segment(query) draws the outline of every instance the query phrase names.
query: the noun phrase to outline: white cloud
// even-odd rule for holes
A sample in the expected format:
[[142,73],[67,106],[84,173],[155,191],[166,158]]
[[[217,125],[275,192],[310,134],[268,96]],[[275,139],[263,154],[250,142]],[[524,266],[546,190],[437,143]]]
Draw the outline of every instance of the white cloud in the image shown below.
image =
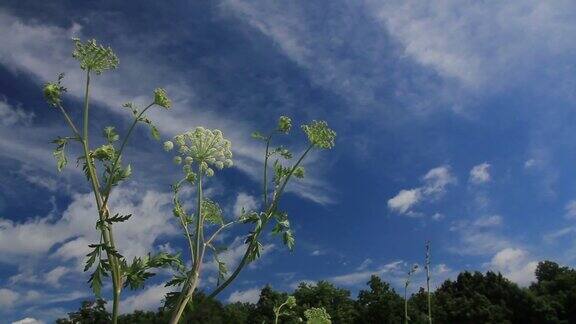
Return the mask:
[[474,184],[480,184],[485,183],[491,181],[490,169],[491,165],[489,163],[485,162],[483,163],[475,166],[471,169],[469,181]]
[[261,288],[256,287],[251,289],[243,290],[237,290],[231,293],[227,300],[230,303],[240,302],[244,303],[246,302],[250,303],[254,303],[258,302],[260,295]]
[[526,286],[535,280],[535,272],[538,262],[536,261],[529,260],[528,252],[522,249],[509,247],[501,250],[494,255],[489,265],[490,269],[501,272],[506,277],[512,281],[517,283],[522,286]]
[[473,222],[473,225],[480,228],[493,227],[498,226],[502,224],[502,217],[499,215],[486,215],[488,216],[483,216],[479,218]]
[[570,1],[546,2],[534,0],[518,2],[494,2],[490,3],[473,1],[455,2],[430,2],[397,0],[384,2],[378,1],[370,1],[372,11],[391,34],[404,45],[404,52],[417,62],[433,69],[445,78],[454,79],[469,88],[491,87],[517,83],[509,81],[522,79],[523,75],[539,68],[542,58],[551,56],[558,60],[569,55],[574,48],[574,44],[568,44],[565,39],[576,32],[576,25],[573,14],[574,8]]
[[246,193],[242,192],[241,192],[237,195],[233,208],[233,213],[234,217],[239,217],[241,214],[243,208],[246,212],[250,211],[254,211],[258,209],[259,204],[255,197]]
[[35,115],[31,111],[30,113],[26,112],[20,108],[11,106],[5,99],[0,100],[0,125],[7,126],[12,126],[20,124],[26,126],[30,125]]
[[364,260],[356,269],[361,271],[366,269],[373,263],[372,259],[368,258]]
[[[131,69],[122,69],[99,76],[93,83],[91,94],[94,101],[104,105],[113,113],[124,118],[132,118],[117,107],[126,102],[132,101],[142,103],[149,100],[151,94],[147,92],[161,84],[166,88],[173,102],[174,109],[168,113],[156,110],[149,113],[149,117],[153,119],[163,134],[170,136],[200,125],[211,128],[219,128],[232,141],[235,167],[249,175],[255,180],[260,181],[263,150],[261,146],[246,135],[253,131],[248,123],[218,115],[205,107],[199,108],[193,87],[186,80],[186,75],[180,74],[160,60],[156,60],[155,66],[148,64],[140,54],[142,49],[133,49],[138,52],[126,50],[122,58],[123,65],[129,65]],[[80,100],[84,75],[70,54],[72,46],[71,37],[76,36],[81,37],[81,26],[75,24],[68,29],[42,24],[26,24],[16,17],[0,10],[0,38],[6,40],[0,50],[0,64],[15,72],[23,72],[31,75],[40,83],[54,80],[61,71],[67,74],[64,83],[70,95]],[[65,133],[62,129],[35,127],[33,132],[29,129],[10,133],[0,128],[0,155],[16,159],[40,169],[55,172],[54,164],[51,150],[46,148],[46,138],[54,138]],[[286,190],[323,205],[332,201],[325,181],[320,178],[322,167],[311,166],[310,176],[302,181],[295,181]],[[172,71],[170,85],[160,78],[166,75],[165,71]],[[141,79],[142,74],[158,77]],[[82,176],[82,172],[77,172],[77,176]]]
[[165,287],[164,284],[157,284],[146,288],[142,291],[121,301],[121,306],[120,308],[122,313],[130,313],[136,310],[155,310],[161,306],[161,302],[164,298],[167,293],[173,290],[174,287]]
[[576,219],[576,200],[572,200],[568,202],[565,207],[565,217],[569,219]]
[[310,255],[315,256],[320,256],[326,254],[326,252],[322,250],[316,249],[317,250],[313,250],[310,254]]
[[38,320],[34,318],[26,317],[26,318],[14,322],[11,324],[43,324],[46,322],[39,320]]
[[500,230],[503,220],[500,215],[489,215],[470,220],[458,221],[452,224],[450,231],[456,233],[458,242],[448,249],[459,255],[484,255],[496,253],[496,252],[512,245],[509,236],[502,234]]
[[[96,209],[91,194],[75,194],[71,203],[60,218],[56,219],[53,215],[48,217],[31,219],[23,223],[17,223],[7,219],[0,219],[0,261],[7,262],[17,262],[23,258],[43,257],[55,244],[64,243],[54,254],[66,259],[75,258],[83,258],[88,251],[84,243],[98,242],[98,232],[93,228],[97,218]],[[133,214],[132,218],[115,226],[116,242],[118,247],[127,258],[144,255],[151,250],[156,239],[163,235],[172,235],[177,233],[175,225],[171,222],[170,209],[170,194],[151,191],[141,193],[132,188],[124,188],[120,187],[115,190],[110,200],[111,212],[123,214]]]
[[15,302],[19,299],[20,295],[20,294],[12,290],[5,288],[0,288],[0,306],[7,309],[13,306]]
[[392,198],[388,200],[388,207],[393,210],[403,214],[407,212],[410,208],[419,202],[421,196],[419,187],[415,189],[405,190],[401,190],[397,195]]
[[400,269],[404,261],[396,261],[384,265],[378,268],[373,270],[363,269],[346,274],[335,276],[328,279],[336,284],[347,286],[352,286],[366,283],[371,275],[386,276],[386,275],[399,276],[405,272]]
[[445,194],[447,186],[458,183],[456,177],[451,174],[449,165],[430,169],[422,179],[423,186],[407,190],[403,189],[395,196],[388,200],[387,204],[389,209],[398,213],[410,216],[416,216],[421,214],[411,210],[414,206],[423,201],[433,201]]
[[55,287],[59,287],[61,286],[59,281],[61,277],[70,272],[71,271],[67,268],[63,266],[59,266],[45,274],[45,282]]

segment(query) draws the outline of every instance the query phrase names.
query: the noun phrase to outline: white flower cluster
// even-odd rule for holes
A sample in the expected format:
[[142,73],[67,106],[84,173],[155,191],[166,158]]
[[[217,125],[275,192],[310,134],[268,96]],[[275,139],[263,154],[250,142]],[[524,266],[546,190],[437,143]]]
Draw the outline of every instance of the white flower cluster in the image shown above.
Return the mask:
[[192,174],[192,164],[196,163],[200,171],[210,177],[214,175],[214,168],[219,169],[233,166],[231,147],[231,142],[224,138],[221,130],[210,130],[202,127],[198,127],[193,130],[175,136],[173,141],[168,141],[164,143],[164,149],[168,151],[172,150],[176,145],[178,149],[178,154],[173,160],[177,164],[185,163],[183,169],[186,175]]

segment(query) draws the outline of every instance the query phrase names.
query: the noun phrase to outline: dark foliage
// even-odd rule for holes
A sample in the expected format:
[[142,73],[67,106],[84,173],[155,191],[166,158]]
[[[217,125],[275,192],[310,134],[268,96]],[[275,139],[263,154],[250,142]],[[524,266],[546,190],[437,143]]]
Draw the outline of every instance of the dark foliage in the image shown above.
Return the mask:
[[[536,280],[529,288],[521,288],[498,273],[462,272],[454,281],[446,280],[432,295],[433,321],[439,323],[576,323],[576,270],[562,266],[550,261],[539,262],[536,272]],[[300,323],[305,310],[311,307],[324,307],[332,317],[333,323],[403,323],[403,300],[390,285],[373,275],[368,282],[368,289],[361,290],[356,300],[351,299],[349,291],[336,287],[327,281],[321,281],[314,285],[303,283],[292,293],[298,302],[292,314],[281,317],[280,323],[287,324]],[[259,301],[255,304],[245,303],[234,303],[225,305],[200,293],[196,294],[183,319],[182,323],[233,324],[252,324],[273,323],[274,317],[273,308],[286,300],[287,293],[275,291],[269,285],[261,290]],[[69,313],[68,319],[60,319],[56,322],[60,324],[74,323],[109,323],[110,316],[105,309],[105,302],[101,300],[94,302],[85,301],[77,312]],[[121,316],[118,323],[142,323],[146,324],[167,323],[170,315],[167,311],[161,309],[156,312],[145,312],[139,311]],[[421,288],[418,292],[412,295],[409,301],[409,315],[412,323],[427,323],[427,313],[426,292]]]

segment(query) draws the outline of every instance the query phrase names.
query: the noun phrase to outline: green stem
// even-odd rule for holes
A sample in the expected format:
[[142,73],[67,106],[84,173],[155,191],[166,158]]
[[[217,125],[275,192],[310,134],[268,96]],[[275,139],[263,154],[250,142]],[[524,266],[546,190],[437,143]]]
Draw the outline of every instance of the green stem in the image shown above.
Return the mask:
[[199,164],[198,169],[197,192],[196,230],[195,228],[196,240],[194,248],[194,260],[192,273],[189,277],[185,286],[184,286],[175,309],[169,322],[171,324],[177,324],[181,317],[186,306],[190,301],[197,286],[200,275],[201,265],[205,251],[205,247],[203,231],[203,225],[204,219],[201,210],[203,196],[202,187],[202,171]]
[[[89,141],[88,142],[89,134],[88,130],[89,120],[89,98],[90,76],[90,70],[87,70],[86,76],[86,85],[84,103],[83,126],[82,144],[87,166],[88,173],[94,194],[98,210],[99,218],[102,224],[105,224],[107,210],[103,209],[102,197],[100,195],[100,187],[93,163],[92,159],[90,158]],[[112,323],[116,324],[119,311],[119,299],[121,288],[117,261],[115,256],[107,252],[107,256],[110,261],[112,275],[113,289],[113,298],[114,296]],[[113,238],[111,237],[111,233],[106,226],[102,226],[101,229],[102,236],[106,245],[114,248]]]
[[[129,128],[127,134],[124,138],[119,150],[112,164],[112,168],[111,169],[113,173],[118,164],[121,156],[129,138],[135,126],[141,117],[148,109],[154,105],[154,103],[150,104],[141,111],[134,120]],[[105,194],[103,205],[106,206],[110,195],[110,191],[112,186],[112,177],[110,177],[107,182],[106,187],[104,192]]]
[[296,169],[302,162],[313,146],[311,144],[301,156],[297,162],[293,167],[290,173],[289,173],[278,191],[274,193],[272,202],[266,214],[265,218],[259,231],[254,234],[254,239],[250,242],[246,251],[243,257],[238,265],[228,278],[210,294],[210,297],[214,297],[227,287],[238,275],[243,268],[248,262],[249,257],[252,250],[255,246],[257,239],[274,213],[279,201],[282,194],[285,188],[293,173]]

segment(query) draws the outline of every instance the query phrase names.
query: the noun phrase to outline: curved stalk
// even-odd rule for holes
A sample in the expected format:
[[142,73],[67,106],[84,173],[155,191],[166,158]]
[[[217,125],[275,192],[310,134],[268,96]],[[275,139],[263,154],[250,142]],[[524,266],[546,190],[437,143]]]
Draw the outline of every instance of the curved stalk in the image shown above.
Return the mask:
[[[154,105],[154,102],[143,109],[137,116],[132,123],[125,137],[124,138],[117,155],[113,163],[111,170],[115,170],[117,166],[126,144],[135,126],[141,117],[148,109]],[[112,177],[107,181],[106,187],[104,193],[106,193],[104,198],[103,205],[106,206],[110,195],[110,191],[112,186]]]
[[180,295],[175,309],[169,322],[171,324],[177,324],[181,317],[186,306],[190,301],[197,286],[200,274],[200,270],[206,244],[203,241],[203,216],[201,212],[201,206],[203,197],[202,188],[202,172],[199,165],[198,168],[197,193],[197,209],[196,226],[195,230],[196,236],[196,241],[193,250],[194,256],[192,273],[185,285]]
[[214,297],[227,287],[238,275],[242,269],[242,268],[246,266],[250,254],[255,245],[256,240],[267,224],[270,219],[272,218],[281,196],[285,188],[293,173],[296,169],[302,162],[305,157],[314,146],[310,145],[301,156],[297,162],[293,167],[290,172],[286,177],[279,190],[274,193],[272,203],[267,211],[261,227],[260,231],[255,234],[255,239],[250,242],[246,251],[243,257],[238,265],[228,278],[209,295],[210,297]]

